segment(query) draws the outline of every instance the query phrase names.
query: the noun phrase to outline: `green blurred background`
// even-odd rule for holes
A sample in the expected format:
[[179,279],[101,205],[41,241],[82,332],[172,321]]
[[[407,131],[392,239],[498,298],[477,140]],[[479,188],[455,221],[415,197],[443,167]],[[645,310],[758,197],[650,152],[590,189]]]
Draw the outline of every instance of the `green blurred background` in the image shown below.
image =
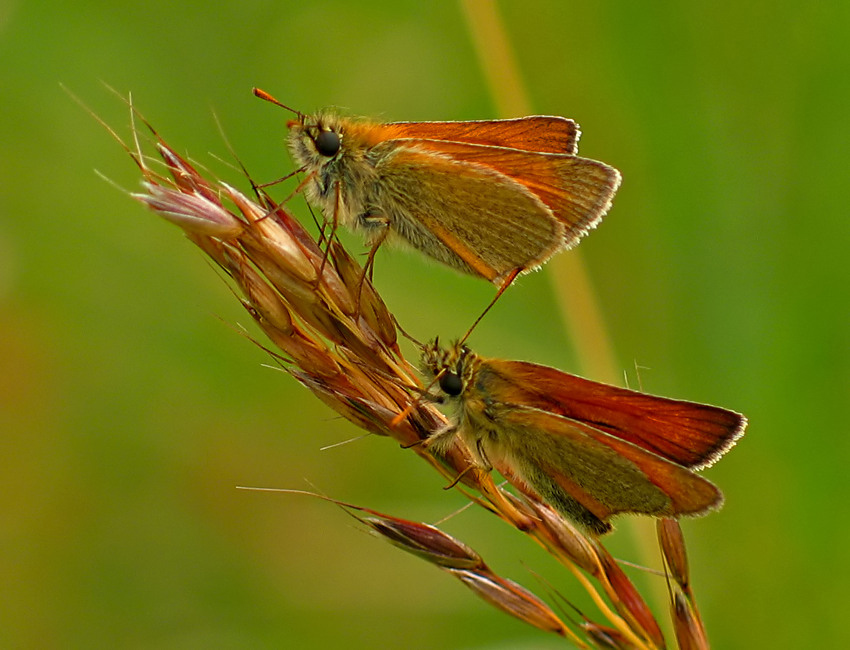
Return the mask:
[[[320,451],[360,433],[283,374],[263,367],[266,356],[228,326],[248,320],[219,276],[179,233],[95,175],[98,169],[123,188],[138,189],[138,172],[119,146],[59,86],[64,84],[127,137],[127,108],[100,83],[128,93],[168,142],[238,184],[239,177],[208,154],[227,156],[214,116],[256,178],[270,181],[292,168],[283,147],[285,113],[250,96],[254,84],[305,112],[330,104],[382,119],[481,119],[497,115],[464,16],[457,3],[381,2],[73,3],[8,1],[0,7],[0,437],[0,646],[6,648],[193,647],[408,648],[562,647],[556,640],[492,610],[447,576],[359,530],[335,507],[309,498],[235,490],[236,485],[306,488],[305,479],[336,497],[408,518],[433,522],[464,504],[432,470],[388,440],[372,438]],[[500,4],[534,112],[567,115],[583,125],[582,153],[620,167],[625,179],[611,214],[581,246],[621,369],[651,392],[730,406],[750,416],[749,435],[708,474],[728,496],[721,513],[685,524],[701,610],[716,648],[849,647],[850,526],[847,516],[850,400],[850,225],[846,205],[850,103],[850,3],[560,3],[555,0]],[[460,335],[493,293],[486,283],[455,275],[404,252],[380,251],[376,283],[403,325],[419,337]],[[517,282],[470,340],[481,354],[533,360],[579,372],[552,289],[551,268]],[[528,569],[539,571],[572,601],[587,605],[575,582],[520,536],[479,510],[467,510],[443,526],[479,550],[497,571],[543,593]],[[641,561],[632,525],[624,521],[609,542],[618,556]]]

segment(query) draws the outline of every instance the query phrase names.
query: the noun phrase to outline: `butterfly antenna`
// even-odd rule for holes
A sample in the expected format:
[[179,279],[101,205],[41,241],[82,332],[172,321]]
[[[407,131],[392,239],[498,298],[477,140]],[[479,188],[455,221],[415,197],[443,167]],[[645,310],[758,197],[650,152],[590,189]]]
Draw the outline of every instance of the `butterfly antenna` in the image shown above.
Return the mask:
[[293,113],[301,120],[305,118],[304,114],[284,104],[265,91],[255,87],[251,90],[255,96],[278,106]]
[[477,318],[467,331],[465,335],[458,341],[457,345],[460,346],[467,340],[475,328],[500,298],[504,292],[513,282],[522,270],[523,269],[517,268],[510,273],[502,283],[495,296],[483,311]]

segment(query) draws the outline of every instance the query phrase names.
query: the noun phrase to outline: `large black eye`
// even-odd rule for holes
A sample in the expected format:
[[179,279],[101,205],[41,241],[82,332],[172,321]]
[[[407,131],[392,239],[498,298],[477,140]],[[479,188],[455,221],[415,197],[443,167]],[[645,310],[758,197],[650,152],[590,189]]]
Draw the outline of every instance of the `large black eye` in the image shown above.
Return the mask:
[[341,142],[340,137],[335,131],[321,131],[314,140],[316,148],[319,154],[327,157],[331,157],[337,154],[340,148]]
[[463,390],[463,383],[459,375],[450,371],[446,371],[439,379],[439,385],[442,391],[452,397],[459,396]]

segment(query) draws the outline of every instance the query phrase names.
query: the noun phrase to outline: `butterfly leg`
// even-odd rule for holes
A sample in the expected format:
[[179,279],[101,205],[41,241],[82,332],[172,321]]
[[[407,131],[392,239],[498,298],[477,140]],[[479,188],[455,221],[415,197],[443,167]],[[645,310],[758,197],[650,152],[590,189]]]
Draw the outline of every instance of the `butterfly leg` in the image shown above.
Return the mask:
[[[443,489],[449,489],[455,487],[469,472],[474,474],[473,483],[487,500],[496,507],[497,511],[520,530],[531,530],[535,525],[534,521],[516,507],[494,483],[492,477],[492,466],[484,451],[483,439],[478,439],[470,450],[472,462],[454,478],[452,482]],[[436,447],[435,452],[443,455],[458,434],[458,429],[456,425],[450,424],[430,435],[422,444],[427,448]]]
[[[317,283],[321,283],[324,273],[324,269],[331,250],[331,243],[335,237],[339,222],[339,218],[341,203],[341,192],[340,185],[337,181],[334,188],[335,195],[333,216],[331,224],[331,229],[327,239],[327,245],[325,249],[323,258],[319,268]],[[322,236],[324,235],[324,227],[323,229]]]
[[370,211],[360,216],[358,221],[369,233],[370,250],[364,268],[364,272],[368,270],[368,276],[371,281],[373,272],[374,260],[377,251],[387,238],[390,231],[390,221],[385,215]]
[[371,283],[373,276],[374,262],[377,251],[387,238],[390,232],[390,221],[384,216],[373,212],[369,212],[360,216],[358,222],[368,230],[370,234],[370,249],[365,263],[363,267],[363,272],[358,283],[357,296],[357,310],[359,311],[361,293],[363,284],[367,277]]
[[[454,441],[458,434],[458,427],[453,424],[449,424],[435,432],[423,442],[423,446],[428,449],[432,449],[438,455],[445,455],[451,445]],[[472,452],[472,462],[455,477],[444,489],[448,490],[453,488],[471,471],[478,473],[478,478],[477,483],[481,482],[483,476],[488,476],[491,469],[490,467],[482,467],[479,462],[480,458],[480,452]]]
[[444,456],[454,441],[458,433],[458,427],[452,423],[447,425],[431,434],[423,443],[424,448],[431,449],[439,455]]

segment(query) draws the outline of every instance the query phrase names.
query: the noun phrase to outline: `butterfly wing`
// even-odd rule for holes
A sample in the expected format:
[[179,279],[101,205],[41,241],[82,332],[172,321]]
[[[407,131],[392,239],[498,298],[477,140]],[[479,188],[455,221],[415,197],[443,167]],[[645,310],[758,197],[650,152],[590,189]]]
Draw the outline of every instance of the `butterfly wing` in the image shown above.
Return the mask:
[[423,141],[413,141],[402,146],[397,141],[372,147],[377,178],[367,202],[370,211],[381,215],[388,220],[392,232],[423,252],[451,266],[483,277],[496,283],[515,270],[529,270],[539,266],[563,245],[564,227],[554,218],[550,209],[533,193],[520,183],[487,166],[466,162],[420,145]]
[[553,116],[531,116],[512,119],[473,121],[426,122],[398,122],[382,125],[382,138],[390,140],[401,139],[416,139],[461,142],[465,143],[506,147],[529,151],[568,154],[577,154],[580,131],[578,125],[572,120],[566,118]]
[[591,229],[596,226],[609,209],[621,179],[617,170],[600,162],[576,156],[525,151],[503,147],[431,140],[411,140],[405,145],[423,151],[430,151],[442,157],[499,172],[524,187],[542,201],[564,227],[564,247],[573,247]]
[[742,436],[747,423],[746,418],[738,413],[714,406],[666,398],[592,381],[548,367],[521,361],[487,360],[479,370],[479,379],[496,401],[531,407],[580,422],[686,467],[699,468],[712,464]]
[[621,182],[621,176],[617,170],[601,162],[575,156],[521,151],[502,147],[491,147],[449,142],[428,142],[423,144],[446,156],[461,161],[493,169],[523,185],[549,207],[553,214],[565,227],[565,247],[573,247],[591,229],[597,225],[610,208],[614,196]]
[[722,505],[722,494],[712,483],[682,466],[581,422],[531,408],[510,406],[490,412],[494,424],[495,436],[484,436],[480,440],[489,459],[508,478],[519,478],[559,511],[596,532],[605,532],[608,527],[604,520],[617,513],[633,513],[673,517],[703,514]]

